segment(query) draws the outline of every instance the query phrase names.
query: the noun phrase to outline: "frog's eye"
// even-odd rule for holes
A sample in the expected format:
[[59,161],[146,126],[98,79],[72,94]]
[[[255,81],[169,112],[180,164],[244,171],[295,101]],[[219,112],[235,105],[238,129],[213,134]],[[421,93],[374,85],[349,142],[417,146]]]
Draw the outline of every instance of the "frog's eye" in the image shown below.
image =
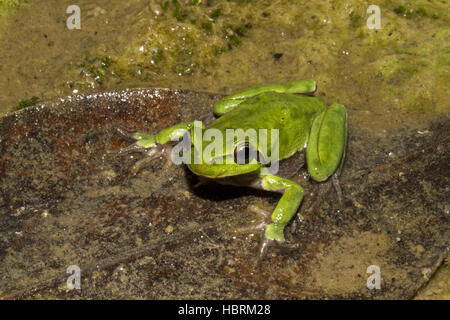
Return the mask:
[[239,144],[235,149],[234,152],[234,162],[237,164],[248,164],[255,160],[258,160],[258,151],[249,143],[247,142]]

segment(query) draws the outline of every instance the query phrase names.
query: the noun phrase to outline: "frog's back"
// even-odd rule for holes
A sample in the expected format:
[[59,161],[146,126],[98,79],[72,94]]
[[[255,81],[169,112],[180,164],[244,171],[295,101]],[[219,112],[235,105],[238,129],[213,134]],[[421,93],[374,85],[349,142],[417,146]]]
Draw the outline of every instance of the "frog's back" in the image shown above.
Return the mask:
[[323,101],[315,97],[310,97],[303,95],[271,92],[267,92],[248,99],[242,103],[233,110],[223,115],[209,126],[209,128],[215,128],[225,132],[226,129],[240,129],[247,130],[251,128],[257,131],[260,129],[267,129],[270,136],[269,130],[274,129],[279,129],[279,155],[280,159],[288,157],[295,152],[304,148],[308,139],[309,133],[314,117],[319,113],[325,110],[326,106]]

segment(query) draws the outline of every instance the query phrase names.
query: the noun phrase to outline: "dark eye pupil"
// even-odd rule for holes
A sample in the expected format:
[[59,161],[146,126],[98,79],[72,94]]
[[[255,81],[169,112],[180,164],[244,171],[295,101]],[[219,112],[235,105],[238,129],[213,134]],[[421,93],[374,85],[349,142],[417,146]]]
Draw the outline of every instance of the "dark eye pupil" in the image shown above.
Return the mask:
[[257,152],[250,144],[246,143],[244,145],[240,145],[236,147],[234,154],[234,160],[236,164],[247,164],[254,160],[255,159],[257,159]]

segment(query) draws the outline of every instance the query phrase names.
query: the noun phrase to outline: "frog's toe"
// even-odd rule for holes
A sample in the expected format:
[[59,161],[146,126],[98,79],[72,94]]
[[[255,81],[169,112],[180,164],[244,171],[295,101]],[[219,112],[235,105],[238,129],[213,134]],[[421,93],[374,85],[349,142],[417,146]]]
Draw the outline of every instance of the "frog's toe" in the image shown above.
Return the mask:
[[171,148],[157,143],[157,139],[156,136],[138,132],[131,133],[121,128],[117,128],[117,133],[124,138],[133,142],[132,144],[125,147],[119,150],[108,150],[107,153],[117,154],[121,155],[133,153],[139,153],[144,154],[144,158],[136,162],[130,169],[131,173],[135,175],[143,168],[147,166],[153,162],[153,160],[163,155],[167,158],[170,153]]
[[272,212],[261,208],[258,206],[254,205],[250,205],[249,210],[250,211],[259,215],[264,219],[270,219]]
[[266,227],[267,223],[263,221],[263,222],[258,223],[258,224],[247,227],[238,228],[234,231],[237,233],[255,233],[259,232],[264,231],[265,227]]
[[298,213],[296,218],[294,219],[293,220],[291,224],[290,229],[291,234],[295,234],[297,231],[300,225],[304,222],[305,218],[304,216],[299,213]]
[[266,256],[267,254],[268,248],[269,246],[273,246],[278,241],[276,240],[264,238],[263,237],[260,243],[258,251],[259,253],[256,264],[259,265]]
[[120,155],[129,154],[135,152],[143,153],[147,153],[147,149],[140,146],[139,146],[135,143],[125,147],[118,150],[107,150],[107,153],[112,154],[116,154]]
[[260,243],[258,251],[259,253],[256,263],[257,266],[261,264],[262,260],[263,261],[267,254],[269,246],[270,247],[277,247],[290,250],[295,250],[299,248],[299,244],[287,243],[286,241],[282,240],[271,239],[263,237]]
[[261,240],[259,248],[259,255],[257,265],[263,260],[267,253],[269,247],[274,246],[285,249],[290,249],[288,250],[297,249],[299,245],[286,242],[284,236],[283,232],[284,226],[274,223],[270,223],[272,224],[267,225],[264,231],[261,235]]
[[119,127],[116,129],[118,134],[124,138],[130,140],[130,141],[134,141],[137,139],[134,136],[134,134],[122,128]]
[[261,208],[260,207],[255,205],[250,205],[252,206],[249,206],[248,210],[259,215],[260,217],[260,221],[256,224],[252,225],[248,227],[244,227],[236,229],[237,234],[238,233],[250,233],[263,232],[265,229],[267,225],[271,223],[270,219],[272,212],[266,210]]
[[340,186],[338,175],[335,173],[334,173],[331,178],[331,182],[335,190],[338,201],[340,206],[343,207],[344,203],[343,199],[342,190]]
[[136,152],[140,153],[144,153],[150,155],[152,149],[157,145],[155,136],[139,133],[132,133],[125,130],[121,128],[116,128],[117,132],[121,137],[134,143],[118,150],[108,150],[107,153],[113,154],[117,154],[122,155]]
[[143,157],[145,158],[141,159],[134,164],[130,169],[131,174],[135,175],[142,169],[147,166],[151,163],[153,159],[149,157]]
[[144,149],[145,157],[139,160],[132,166],[130,170],[133,175],[137,174],[140,170],[149,165],[157,158],[163,156],[168,159],[169,148],[166,148],[162,145],[157,145],[156,147],[152,148],[148,148]]

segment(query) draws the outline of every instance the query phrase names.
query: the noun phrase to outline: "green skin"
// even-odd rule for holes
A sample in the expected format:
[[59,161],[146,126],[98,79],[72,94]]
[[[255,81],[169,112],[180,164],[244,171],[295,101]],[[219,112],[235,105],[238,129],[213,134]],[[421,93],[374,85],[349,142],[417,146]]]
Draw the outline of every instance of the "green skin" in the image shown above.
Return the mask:
[[[256,129],[279,129],[279,160],[286,159],[299,151],[306,150],[306,162],[311,178],[319,182],[327,180],[330,176],[340,171],[344,160],[347,137],[347,113],[344,106],[334,103],[328,107],[320,98],[309,96],[316,91],[316,82],[309,80],[303,80],[255,87],[238,92],[219,101],[214,106],[214,114],[220,117],[205,128],[215,128],[225,136],[225,129]],[[303,198],[303,190],[301,186],[290,180],[269,173],[266,165],[255,160],[245,164],[229,163],[217,164],[207,157],[198,164],[187,164],[188,168],[197,175],[216,180],[220,183],[227,184],[231,177],[255,174],[257,180],[248,182],[244,178],[241,185],[282,193],[282,196],[271,216],[271,223],[265,227],[262,250],[269,244],[284,241],[284,228],[296,213]],[[132,134],[135,140],[134,149],[142,148],[147,151],[180,138],[188,131],[193,130],[193,122],[179,124],[162,130],[155,135],[139,133]],[[246,141],[235,140],[233,146],[225,146],[225,138],[222,152],[216,150],[212,157],[234,157],[235,148]],[[271,150],[260,150],[259,145],[251,145],[266,158]],[[232,178],[233,184],[240,179]],[[203,143],[203,152],[207,144]]]

